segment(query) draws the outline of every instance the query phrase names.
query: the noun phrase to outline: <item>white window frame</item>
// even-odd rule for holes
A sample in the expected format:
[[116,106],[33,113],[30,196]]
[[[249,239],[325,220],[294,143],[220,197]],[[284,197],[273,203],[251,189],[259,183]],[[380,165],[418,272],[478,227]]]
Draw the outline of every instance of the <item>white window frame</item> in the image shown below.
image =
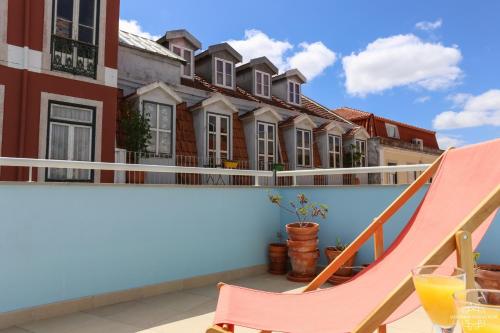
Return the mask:
[[[277,135],[276,130],[276,124],[261,121],[257,121],[256,126],[256,143],[257,145],[256,149],[257,157],[257,170],[270,170],[271,166],[267,163],[271,157],[272,159],[272,163],[276,163],[277,151],[276,139]],[[259,128],[260,124],[264,126],[264,138],[261,139],[259,136]],[[264,142],[264,151],[262,154],[259,150],[259,144],[260,140]],[[272,142],[273,146],[273,154],[270,154],[268,147],[269,142]],[[273,138],[269,138],[269,127],[273,128]],[[260,160],[261,156],[265,162],[263,166],[260,165]]]
[[[355,150],[361,153],[360,161],[359,165],[355,165],[354,167],[364,167],[366,166],[367,146],[367,140],[355,139]],[[364,146],[364,149],[362,149],[362,146]]]
[[[215,62],[215,66],[214,71],[215,77],[214,79],[215,85],[221,87],[226,88],[230,88],[232,89],[235,83],[234,70],[234,62],[230,61],[220,58],[214,57]],[[223,63],[223,72],[222,70],[223,77],[223,81],[221,85],[217,80],[217,75],[218,71],[217,70],[217,62],[220,61]],[[231,66],[231,85],[227,85],[227,77],[225,77],[229,74],[226,72],[226,64],[230,64]]]
[[[79,26],[80,26],[79,20],[80,4],[80,0],[73,0],[73,6],[72,29],[72,40],[78,41]],[[98,17],[97,19],[98,7],[99,1],[95,0],[94,5],[94,13],[93,40],[92,45],[97,45],[96,41],[97,39],[97,25]],[[58,0],[54,0],[54,16],[53,30],[53,34],[56,34],[57,22],[58,15],[57,17]]]
[[[222,152],[226,154],[228,160],[232,159],[231,158],[231,117],[228,115],[221,114],[209,112],[207,113],[206,138],[206,155],[208,163],[213,163],[210,160],[210,153],[213,152],[216,160],[214,166],[220,165],[223,161],[221,157]],[[227,133],[221,133],[221,119],[223,118],[227,119]],[[215,131],[210,131],[209,123],[210,117],[214,117],[216,120],[216,127]],[[227,136],[227,150],[223,151],[221,148],[221,136]],[[210,149],[210,134],[215,134],[215,149]]]
[[[142,109],[143,115],[145,112],[145,104],[152,104],[156,105],[156,128],[151,127],[150,130],[151,132],[155,132],[156,137],[154,151],[147,150],[157,156],[161,155],[169,158],[172,156],[173,148],[173,144],[174,140],[172,132],[173,124],[173,117],[174,109],[173,105],[165,104],[152,101],[144,100],[142,103]],[[160,121],[159,122],[160,116],[160,106],[165,106],[170,107],[170,129],[163,129],[159,127]],[[166,153],[160,151],[159,147],[160,139],[160,133],[167,133],[170,137],[170,151]]]
[[[262,71],[256,70],[255,71],[255,85],[254,90],[256,95],[261,97],[270,98],[271,94],[271,75],[268,73]],[[260,73],[261,77],[261,92],[263,93],[258,94],[258,82],[257,77]],[[266,85],[264,83],[264,77],[267,77],[268,83],[267,87],[268,91],[267,95],[264,93]]]
[[419,149],[422,150],[423,150],[424,145],[423,140],[423,139],[418,138],[414,138],[412,143],[416,145],[418,145]]
[[[396,172],[390,172],[386,174],[388,178],[387,180],[387,184],[391,185],[395,185],[398,184],[398,173]],[[395,162],[388,162],[387,165],[390,166],[396,166],[399,165]]]
[[[296,105],[300,105],[301,99],[300,95],[301,95],[301,84],[293,80],[288,80],[287,83],[287,98],[288,102]],[[293,84],[293,91],[290,91],[290,85]],[[298,88],[298,93],[297,90],[297,86]],[[292,94],[292,98],[290,98],[291,96]]]
[[[327,138],[328,142],[327,141],[328,147],[328,163],[330,168],[340,168],[342,164],[342,138],[340,135],[328,134]],[[335,151],[335,145],[337,139],[339,142],[339,152]],[[336,165],[336,155],[340,156],[339,157],[339,165]],[[331,145],[330,144],[330,138],[333,138],[333,146]],[[333,155],[333,159],[334,165],[333,164],[332,166],[330,162]]]
[[[64,126],[68,128],[68,142],[67,161],[74,161],[74,134],[75,128],[83,128],[90,129],[89,152],[88,161],[93,161],[94,157],[95,125],[95,120],[96,114],[94,109],[83,106],[69,105],[66,103],[50,102],[48,117],[48,136],[47,159],[51,159],[52,153],[53,125]],[[91,116],[90,121],[80,121],[68,118],[58,117],[52,117],[52,109],[55,105],[67,108],[78,109],[90,112]],[[94,173],[90,170],[89,170],[87,179],[79,178],[74,178],[74,175],[81,169],[74,169],[66,168],[66,179],[62,179],[61,181],[92,181]],[[59,180],[50,177],[52,168],[47,168],[46,173],[46,180],[51,181],[59,181]]]
[[179,49],[181,54],[179,56],[187,61],[185,57],[184,58],[184,54],[185,50],[190,52],[190,57],[189,61],[190,65],[190,72],[189,76],[184,74],[185,65],[181,65],[181,76],[183,77],[192,79],[194,75],[194,52],[192,49],[176,44],[171,44],[171,51],[176,54],[174,50],[174,48],[178,48]]
[[[388,137],[396,139],[400,139],[398,127],[396,125],[388,123],[385,123],[387,133]],[[392,129],[395,135],[393,136],[390,135],[389,132],[390,129]]]
[[[311,167],[313,162],[312,149],[312,131],[310,130],[303,129],[297,128],[296,131],[295,136],[297,140],[298,133],[301,132],[301,147],[299,147],[299,142],[296,142],[296,147],[295,152],[296,156],[296,165],[300,167]],[[305,148],[305,138],[307,132],[309,135],[309,146]],[[302,153],[302,163],[299,163],[298,158],[298,153],[299,149]],[[305,161],[306,151],[310,152],[309,153],[309,164],[306,164]]]

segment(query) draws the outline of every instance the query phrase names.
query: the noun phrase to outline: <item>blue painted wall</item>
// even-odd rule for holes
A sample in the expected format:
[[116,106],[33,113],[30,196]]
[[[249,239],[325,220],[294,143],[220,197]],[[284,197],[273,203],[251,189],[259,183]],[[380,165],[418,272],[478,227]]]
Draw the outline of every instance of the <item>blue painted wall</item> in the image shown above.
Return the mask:
[[[134,186],[31,185],[23,184],[15,185],[1,184],[0,192],[0,312],[173,280],[267,263],[267,244],[275,239],[275,233],[294,219],[268,202],[266,188],[189,188]],[[349,242],[404,189],[400,186],[371,187],[289,188],[278,189],[286,202],[302,191],[314,200],[328,204],[330,209],[328,220],[321,224],[320,236],[321,248],[334,244],[337,236]],[[500,217],[496,221],[480,247],[483,262],[498,263],[498,242],[500,238]],[[387,239],[391,239],[398,233],[413,211],[423,192],[394,217],[385,230]],[[370,262],[372,257],[372,243],[368,243],[361,251],[358,263]]]
[[267,245],[279,229],[279,211],[267,202],[266,190],[255,188],[192,188],[55,185],[0,185],[0,312],[102,293],[266,263]]
[[[310,200],[328,205],[329,209],[329,215],[326,220],[317,220],[320,224],[320,235],[321,263],[326,264],[326,259],[323,252],[325,247],[335,245],[337,237],[346,242],[350,242],[371,223],[371,221],[385,209],[406,187],[402,186],[367,186],[365,187],[335,187],[313,188],[309,187],[299,188],[285,188],[280,191],[284,204],[296,199],[297,194],[304,193]],[[402,229],[413,213],[428,188],[424,187],[384,226],[384,236],[386,243],[392,242]],[[500,252],[500,214],[498,214],[490,229],[478,248],[481,255],[479,262],[484,263],[500,263],[498,256]],[[373,262],[373,238],[360,250],[356,261],[358,265]],[[294,216],[282,211],[281,215],[282,231],[286,224],[295,221]]]

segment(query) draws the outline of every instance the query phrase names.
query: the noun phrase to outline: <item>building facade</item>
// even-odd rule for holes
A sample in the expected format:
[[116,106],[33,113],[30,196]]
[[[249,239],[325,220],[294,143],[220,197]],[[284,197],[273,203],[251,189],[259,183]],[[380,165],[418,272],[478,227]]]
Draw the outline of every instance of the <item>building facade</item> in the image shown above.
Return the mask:
[[[114,162],[115,136],[117,101],[117,68],[119,0],[0,0],[0,93],[0,156]],[[82,170],[40,169],[32,176],[39,181],[64,181],[109,182],[114,180],[110,172],[94,172]],[[24,180],[28,178],[27,171],[20,168],[1,167],[0,180]]]

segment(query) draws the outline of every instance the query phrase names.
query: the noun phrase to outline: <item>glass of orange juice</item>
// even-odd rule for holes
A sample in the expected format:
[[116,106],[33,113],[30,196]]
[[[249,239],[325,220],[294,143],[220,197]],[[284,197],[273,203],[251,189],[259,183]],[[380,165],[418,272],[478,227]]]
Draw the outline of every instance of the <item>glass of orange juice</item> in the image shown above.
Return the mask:
[[476,289],[470,289],[455,292],[454,295],[455,302],[457,309],[457,318],[464,333],[496,333],[500,332],[500,290]]
[[412,272],[414,285],[422,306],[433,323],[437,333],[452,333],[457,321],[456,314],[456,308],[454,303],[453,294],[458,291],[465,290],[465,273],[462,269],[453,267],[444,267],[436,265],[429,265],[415,268]]

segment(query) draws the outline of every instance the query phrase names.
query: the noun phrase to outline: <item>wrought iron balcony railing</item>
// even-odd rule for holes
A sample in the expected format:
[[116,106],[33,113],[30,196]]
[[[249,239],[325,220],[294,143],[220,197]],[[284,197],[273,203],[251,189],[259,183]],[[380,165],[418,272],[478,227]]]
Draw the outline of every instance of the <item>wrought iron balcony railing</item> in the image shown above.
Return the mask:
[[57,71],[61,71],[96,79],[97,64],[98,48],[97,46],[55,35],[52,36],[51,57],[51,69]]

